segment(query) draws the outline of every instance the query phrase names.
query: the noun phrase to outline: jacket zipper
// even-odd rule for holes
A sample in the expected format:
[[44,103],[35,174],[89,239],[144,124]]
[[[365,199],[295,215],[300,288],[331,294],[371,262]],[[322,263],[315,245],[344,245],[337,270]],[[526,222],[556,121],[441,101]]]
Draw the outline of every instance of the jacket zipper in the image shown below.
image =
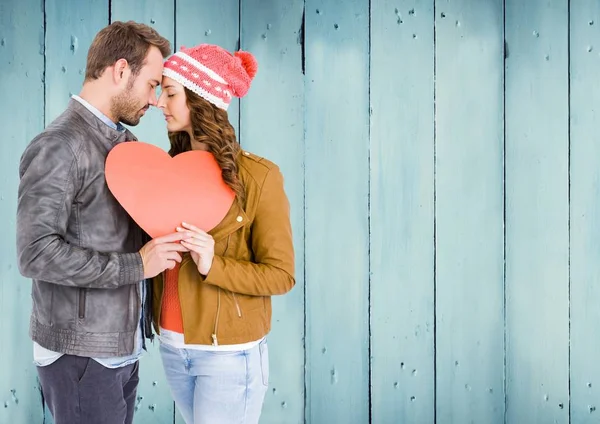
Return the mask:
[[234,292],[231,292],[232,294],[233,299],[238,313],[238,317],[240,317],[241,319],[242,315],[241,310],[239,304],[238,304],[236,296]]
[[[220,313],[221,303],[221,290],[222,289],[218,288],[217,312],[216,314],[214,330],[213,335],[212,333],[213,346],[218,346],[218,341],[217,334],[219,317]],[[229,245],[230,237],[232,235],[228,235],[226,243],[226,246],[223,253],[221,254],[224,256],[228,249]],[[239,312],[239,307],[238,310]]]
[[214,346],[218,346],[218,342],[217,335],[219,316],[220,312],[221,301],[220,297],[221,293],[221,289],[219,287],[218,289],[218,301],[217,312],[215,321],[214,332],[212,335],[213,344]]
[[86,293],[86,289],[84,288],[80,288],[79,291],[79,319],[84,319],[85,317],[85,311]]

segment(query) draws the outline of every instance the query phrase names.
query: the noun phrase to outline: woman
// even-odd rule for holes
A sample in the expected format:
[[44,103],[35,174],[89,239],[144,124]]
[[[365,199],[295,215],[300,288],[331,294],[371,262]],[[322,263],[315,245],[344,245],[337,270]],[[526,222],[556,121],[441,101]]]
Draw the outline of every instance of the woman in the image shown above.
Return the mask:
[[221,223],[208,233],[184,222],[178,230],[187,232],[190,237],[181,243],[189,250],[178,267],[157,277],[154,282],[153,301],[154,326],[159,334],[160,350],[166,375],[174,400],[186,423],[258,423],[268,383],[268,352],[266,338],[271,326],[271,296],[288,292],[294,285],[294,258],[288,201],[284,191],[282,174],[276,165],[267,160],[241,150],[226,112],[232,97],[244,97],[257,70],[257,63],[250,53],[240,51],[233,55],[218,46],[204,44],[193,48],[181,50],[166,60],[163,73],[162,92],[158,102],[167,122],[172,156],[190,150],[203,150],[211,152],[222,170],[223,179],[236,195],[233,205]]

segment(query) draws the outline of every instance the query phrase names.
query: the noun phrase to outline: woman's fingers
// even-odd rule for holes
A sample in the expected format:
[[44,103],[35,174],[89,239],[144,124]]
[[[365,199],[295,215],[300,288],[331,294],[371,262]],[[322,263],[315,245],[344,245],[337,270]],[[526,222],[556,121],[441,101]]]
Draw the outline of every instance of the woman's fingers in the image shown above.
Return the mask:
[[212,240],[212,236],[204,232],[197,232],[189,230],[184,229],[180,227],[177,227],[177,231],[182,233],[186,233],[189,239],[190,238],[194,238],[207,241]]
[[181,241],[182,245],[189,249],[189,250],[199,254],[205,252],[207,249],[207,247],[202,245],[197,244],[186,241]]
[[185,240],[183,240],[187,243],[191,244],[205,248],[208,248],[212,246],[212,243],[208,240],[203,240],[193,237]]
[[199,228],[191,224],[184,222],[182,222],[182,226],[186,229],[190,230],[194,232],[208,236],[209,236],[208,233],[205,232]]

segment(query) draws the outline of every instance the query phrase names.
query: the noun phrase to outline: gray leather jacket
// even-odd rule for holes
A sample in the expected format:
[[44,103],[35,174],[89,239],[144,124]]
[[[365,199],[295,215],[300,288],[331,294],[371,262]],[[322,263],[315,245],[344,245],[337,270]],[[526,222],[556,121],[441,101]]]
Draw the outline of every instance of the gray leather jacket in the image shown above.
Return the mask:
[[17,219],[17,248],[19,269],[22,275],[33,279],[32,293],[33,305],[30,326],[30,337],[44,348],[63,353],[92,357],[126,356],[133,353],[135,345],[135,334],[140,321],[140,283],[143,279],[143,265],[138,251],[147,237],[112,196],[105,182],[104,167],[107,154],[117,143],[136,138],[128,131],[122,133],[109,127],[77,101],[71,99],[67,109],[28,145],[21,159]]

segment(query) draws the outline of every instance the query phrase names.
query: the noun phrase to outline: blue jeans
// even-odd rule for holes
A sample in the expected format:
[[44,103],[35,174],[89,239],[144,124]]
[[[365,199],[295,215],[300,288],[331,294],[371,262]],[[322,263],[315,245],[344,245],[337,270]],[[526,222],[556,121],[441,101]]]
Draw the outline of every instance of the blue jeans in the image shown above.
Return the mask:
[[167,380],[176,405],[187,424],[258,424],[265,395],[267,390],[269,369],[266,337],[260,344],[248,350],[229,352],[217,352],[189,349],[179,349],[162,342],[160,346],[160,351]]

